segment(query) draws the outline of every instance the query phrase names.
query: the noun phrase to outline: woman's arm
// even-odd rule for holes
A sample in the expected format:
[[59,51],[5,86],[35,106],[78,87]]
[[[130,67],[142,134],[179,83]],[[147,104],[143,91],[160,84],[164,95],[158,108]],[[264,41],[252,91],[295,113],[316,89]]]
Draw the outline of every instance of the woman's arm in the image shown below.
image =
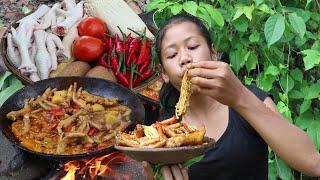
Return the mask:
[[312,142],[305,132],[292,124],[279,113],[276,109],[276,107],[271,99],[267,98],[263,104],[253,93],[246,88],[234,74],[229,65],[225,63],[216,61],[199,61],[188,65],[188,74],[191,78],[193,89],[198,92],[211,97],[222,103],[234,108],[241,116],[245,118],[248,122],[260,135],[272,149],[279,156],[293,168],[306,174],[312,176],[320,176],[320,156]]
[[235,110],[245,118],[249,123],[260,135],[277,155],[286,162],[293,168],[306,174],[312,176],[320,176],[320,155],[315,148],[312,142],[305,132],[292,124],[279,113],[276,106],[270,97],[265,99],[263,104],[253,93],[248,90],[244,90],[242,97],[243,97],[235,108]]

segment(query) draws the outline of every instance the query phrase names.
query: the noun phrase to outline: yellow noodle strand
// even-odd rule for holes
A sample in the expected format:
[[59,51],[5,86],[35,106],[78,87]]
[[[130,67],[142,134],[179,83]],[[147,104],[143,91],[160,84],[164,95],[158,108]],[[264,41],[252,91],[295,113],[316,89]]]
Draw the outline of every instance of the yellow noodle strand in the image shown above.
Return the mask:
[[186,71],[182,79],[181,87],[180,91],[180,95],[179,100],[175,107],[176,107],[175,112],[176,118],[178,119],[185,114],[186,110],[186,109],[189,105],[189,101],[191,94],[191,84],[190,79],[187,74],[187,71]]

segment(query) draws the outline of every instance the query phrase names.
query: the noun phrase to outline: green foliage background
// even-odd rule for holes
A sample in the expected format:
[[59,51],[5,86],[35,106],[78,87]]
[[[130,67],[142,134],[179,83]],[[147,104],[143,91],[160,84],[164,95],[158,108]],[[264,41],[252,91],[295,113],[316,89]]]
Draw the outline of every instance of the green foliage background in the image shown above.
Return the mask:
[[[320,149],[320,73],[319,69],[320,65],[320,8],[318,0],[288,0],[284,1],[276,0],[199,0],[195,1],[179,0],[153,0],[148,5],[148,11],[154,11],[154,22],[159,28],[167,18],[173,15],[181,12],[185,12],[201,18],[209,29],[215,46],[222,55],[222,60],[229,62],[234,71],[244,84],[253,84],[272,94],[279,110],[288,120],[307,132],[318,150]],[[295,178],[304,179],[305,176],[292,170],[279,158],[270,150],[269,157],[269,179],[283,179],[287,180]]]

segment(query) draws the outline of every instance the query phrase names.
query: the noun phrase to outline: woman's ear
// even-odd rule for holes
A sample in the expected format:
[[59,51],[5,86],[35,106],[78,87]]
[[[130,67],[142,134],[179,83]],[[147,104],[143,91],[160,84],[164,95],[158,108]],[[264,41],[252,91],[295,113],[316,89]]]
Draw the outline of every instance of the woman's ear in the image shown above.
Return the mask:
[[166,73],[162,67],[162,71],[161,74],[162,78],[166,84],[167,83],[169,82],[169,77]]
[[212,45],[211,50],[211,56],[212,60],[217,61],[218,59],[217,51],[215,47]]

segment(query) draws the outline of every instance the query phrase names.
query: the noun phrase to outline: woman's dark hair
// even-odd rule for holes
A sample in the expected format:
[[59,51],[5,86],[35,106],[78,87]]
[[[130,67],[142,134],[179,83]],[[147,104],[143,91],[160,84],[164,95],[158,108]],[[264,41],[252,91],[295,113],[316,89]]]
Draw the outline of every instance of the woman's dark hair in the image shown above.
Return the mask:
[[[212,43],[208,29],[205,26],[201,20],[196,17],[186,14],[180,14],[173,16],[167,21],[164,24],[158,32],[156,38],[154,46],[155,47],[156,55],[162,65],[161,54],[161,44],[164,36],[167,30],[168,29],[173,25],[185,22],[190,22],[195,24],[201,34],[205,39],[209,48],[211,48],[212,44]],[[175,111],[175,105],[178,101],[180,93],[171,83],[164,83],[160,91],[160,102],[161,108],[160,119],[166,119],[173,116]]]
[[164,36],[166,32],[172,25],[179,24],[185,22],[190,22],[195,24],[198,29],[200,33],[205,39],[209,48],[211,48],[212,44],[212,43],[209,32],[208,30],[200,19],[194,16],[186,14],[180,14],[172,16],[168,21],[166,21],[158,32],[155,41],[155,49],[157,54],[156,54],[160,60],[161,65],[162,64],[161,55],[161,44]]

